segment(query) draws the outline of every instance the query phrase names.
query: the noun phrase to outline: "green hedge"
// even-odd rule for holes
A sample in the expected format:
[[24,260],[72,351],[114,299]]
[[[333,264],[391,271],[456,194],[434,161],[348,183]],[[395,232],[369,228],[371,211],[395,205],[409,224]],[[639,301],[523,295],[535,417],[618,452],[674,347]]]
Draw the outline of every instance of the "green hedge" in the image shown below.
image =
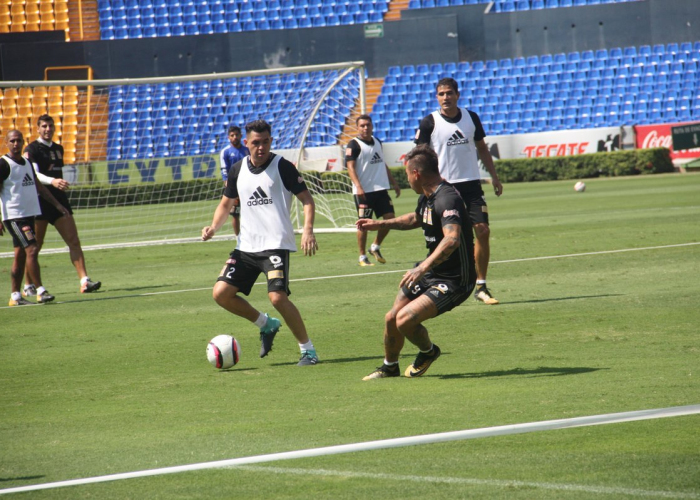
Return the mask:
[[670,151],[666,148],[608,152],[559,157],[498,160],[495,165],[501,182],[523,182],[621,176],[670,172],[675,172],[670,155]]
[[[675,171],[667,148],[647,149],[557,157],[507,160],[496,160],[496,168],[502,182],[522,182],[660,173]],[[72,188],[68,193],[71,204],[74,208],[97,208],[109,206],[122,206],[209,200],[219,199],[222,193],[222,181],[218,179],[195,180],[167,183],[118,186],[106,186],[102,185]],[[310,171],[301,173],[307,183],[316,187],[319,192],[329,191],[350,193],[346,172],[316,172]],[[404,167],[391,167],[392,175],[403,189],[410,189]]]

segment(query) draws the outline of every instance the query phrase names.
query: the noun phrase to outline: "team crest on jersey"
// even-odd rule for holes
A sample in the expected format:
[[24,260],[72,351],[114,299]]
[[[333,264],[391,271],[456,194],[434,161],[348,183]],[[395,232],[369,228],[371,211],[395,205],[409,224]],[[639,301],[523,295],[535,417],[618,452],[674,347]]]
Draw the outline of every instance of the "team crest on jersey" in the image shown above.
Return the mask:
[[429,225],[433,225],[432,214],[432,210],[429,206],[424,209],[423,216],[423,223]]

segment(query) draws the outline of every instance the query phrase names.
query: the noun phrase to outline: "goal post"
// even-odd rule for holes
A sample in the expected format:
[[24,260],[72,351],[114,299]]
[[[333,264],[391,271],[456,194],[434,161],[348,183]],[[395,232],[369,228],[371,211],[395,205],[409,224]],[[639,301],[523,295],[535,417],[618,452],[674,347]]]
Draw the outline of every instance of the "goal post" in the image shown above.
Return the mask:
[[[350,230],[356,218],[349,177],[343,168],[345,144],[357,134],[354,118],[365,111],[365,69],[363,61],[342,63],[214,74],[134,79],[1,82],[3,114],[0,131],[3,137],[11,127],[23,132],[28,142],[36,138],[36,118],[46,112],[54,118],[57,128],[54,140],[64,145],[66,166],[63,175],[73,186],[68,192],[84,247],[136,245],[194,240],[211,218],[223,190],[218,154],[228,143],[227,128],[237,124],[244,132],[246,123],[263,118],[272,125],[273,151],[292,161],[302,173],[316,202],[318,231]],[[66,247],[55,230],[48,230],[45,243],[46,249]],[[297,200],[291,214],[297,229],[303,226],[303,216]],[[6,239],[0,242],[0,253],[12,251]],[[220,233],[232,236],[231,225],[227,223]]]

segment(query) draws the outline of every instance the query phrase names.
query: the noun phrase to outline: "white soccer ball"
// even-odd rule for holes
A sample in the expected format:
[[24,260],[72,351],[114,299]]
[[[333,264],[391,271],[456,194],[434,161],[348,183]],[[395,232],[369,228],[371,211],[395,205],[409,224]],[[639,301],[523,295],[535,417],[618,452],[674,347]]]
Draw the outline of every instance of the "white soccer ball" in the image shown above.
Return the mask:
[[581,181],[580,181],[576,183],[574,187],[574,190],[578,192],[582,192],[585,191],[586,187],[585,183]]
[[226,369],[235,365],[239,362],[241,351],[240,343],[234,337],[224,334],[214,337],[209,343],[206,350],[208,361],[215,367],[221,369]]

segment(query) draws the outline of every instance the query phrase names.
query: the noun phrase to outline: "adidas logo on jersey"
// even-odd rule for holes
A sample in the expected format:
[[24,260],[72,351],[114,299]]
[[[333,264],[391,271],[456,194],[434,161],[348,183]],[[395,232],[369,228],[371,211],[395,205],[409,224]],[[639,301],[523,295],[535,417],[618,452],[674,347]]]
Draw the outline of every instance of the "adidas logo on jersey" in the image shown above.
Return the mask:
[[458,130],[449,138],[451,139],[447,142],[447,146],[451,146],[463,144],[467,144],[469,143],[469,139],[464,136],[460,130]]
[[247,203],[248,206],[268,205],[273,204],[272,198],[271,200],[263,189],[259,186],[254,192],[252,196],[249,199]]
[[383,163],[383,160],[379,153],[375,152],[371,160],[370,159],[370,164]]
[[27,186],[33,186],[34,184],[34,182],[33,178],[29,174],[25,174],[25,175],[22,182],[22,186],[26,187]]

